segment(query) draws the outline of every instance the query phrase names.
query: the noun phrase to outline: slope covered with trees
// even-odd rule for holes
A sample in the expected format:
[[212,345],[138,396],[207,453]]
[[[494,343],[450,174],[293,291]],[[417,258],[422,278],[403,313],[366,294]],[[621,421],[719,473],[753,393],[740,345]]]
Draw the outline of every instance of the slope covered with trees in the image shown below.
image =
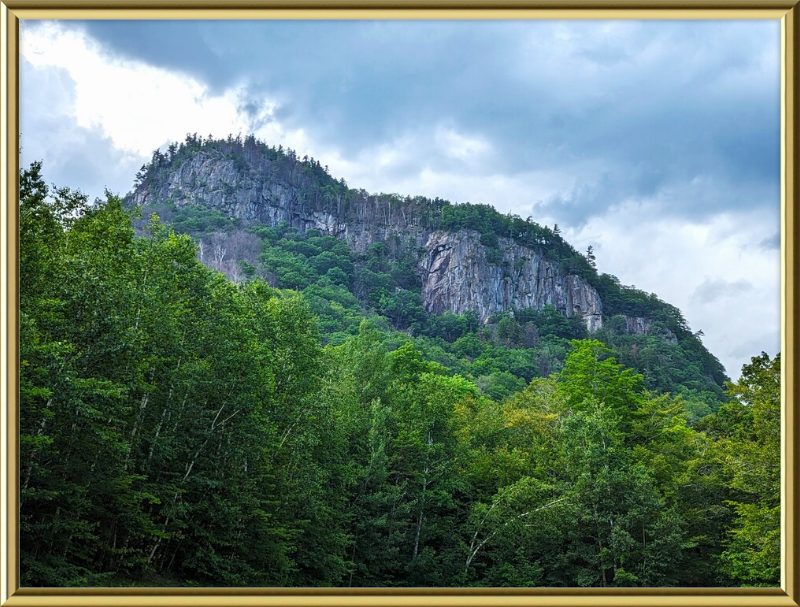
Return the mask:
[[[200,242],[200,260],[239,283],[260,276],[275,287],[302,291],[320,321],[324,341],[335,344],[356,333],[361,319],[368,316],[396,342],[412,340],[425,356],[477,381],[484,391],[496,397],[510,395],[535,377],[545,377],[562,367],[569,339],[589,337],[577,314],[566,317],[549,308],[511,309],[488,318],[488,324],[478,323],[473,313],[430,315],[421,296],[420,250],[407,244],[406,226],[429,230],[472,230],[479,233],[489,261],[500,258],[499,238],[510,239],[556,264],[562,274],[578,276],[597,291],[602,300],[604,329],[591,335],[611,349],[618,360],[644,374],[647,389],[680,394],[690,402],[694,417],[715,410],[724,399],[725,369],[689,327],[679,310],[655,296],[622,284],[615,276],[598,272],[593,252],[579,253],[563,239],[557,226],[551,228],[511,215],[503,215],[488,205],[451,203],[445,200],[387,194],[371,195],[334,178],[315,158],[298,158],[294,151],[269,146],[251,136],[218,140],[190,135],[182,144],[172,144],[164,154],[157,150],[138,175],[135,192],[126,199],[129,207],[135,200],[146,201],[138,227],[144,229],[153,211],[177,232],[187,234]],[[382,234],[369,245],[357,250],[329,233],[287,223],[269,223],[255,210],[276,195],[293,210],[288,214],[330,214],[340,226]]]
[[[777,585],[779,577],[779,358],[755,357],[715,412],[699,410],[698,391],[684,395],[660,389],[657,344],[649,377],[634,370],[622,356],[628,335],[608,333],[616,352],[548,310],[503,317],[483,329],[468,317],[418,315],[392,318],[391,288],[406,278],[397,259],[377,254],[355,261],[336,239],[264,228],[253,234],[262,266],[241,267],[244,277],[235,283],[199,262],[199,243],[150,217],[139,237],[118,197],[91,206],[79,192],[46,187],[36,163],[21,174],[20,215],[21,260],[20,387],[21,585],[25,586],[143,585],[300,586],[692,586]],[[274,288],[257,275],[272,267]]]
[[[249,198],[275,184],[302,211],[328,213],[343,224],[353,225],[363,223],[374,228],[387,225],[419,227],[428,230],[473,230],[481,234],[481,243],[491,248],[497,246],[499,238],[508,238],[522,246],[542,251],[546,258],[558,263],[562,273],[580,276],[600,293],[607,316],[621,315],[644,317],[664,323],[681,339],[689,332],[680,310],[662,301],[654,294],[621,284],[615,276],[598,272],[594,252],[580,253],[562,237],[558,226],[542,226],[530,218],[502,214],[488,204],[454,204],[444,199],[394,194],[371,194],[362,189],[348,187],[344,179],[335,179],[319,161],[307,156],[301,158],[292,150],[271,146],[250,135],[215,139],[210,135],[205,139],[195,133],[187,136],[184,142],[170,144],[165,154],[156,149],[150,162],[142,166],[137,176],[134,192],[126,198],[128,204],[141,199],[160,216],[171,215],[177,208],[186,211],[193,209],[200,216],[183,226],[190,233],[199,228],[236,229],[225,221],[234,219],[222,211],[244,205],[237,201],[237,190],[246,190]],[[233,222],[242,227],[255,221],[251,208]],[[208,167],[227,174],[225,178],[207,173]],[[196,167],[190,164],[197,158],[203,159]],[[176,182],[182,184],[188,191],[175,187]]]
[[[343,241],[315,230],[302,232],[285,224],[275,226],[255,225],[243,228],[240,222],[203,207],[170,207],[160,209],[173,229],[192,236],[200,242],[200,260],[239,283],[261,277],[275,287],[302,292],[320,322],[321,333],[325,343],[338,344],[357,333],[362,318],[370,318],[395,345],[411,341],[428,358],[475,380],[484,392],[496,397],[506,396],[523,387],[534,377],[546,377],[562,368],[570,340],[590,337],[579,315],[567,317],[553,308],[513,310],[493,315],[484,325],[475,313],[435,315],[426,312],[419,293],[420,282],[414,259],[404,250],[383,242],[373,243],[365,253],[353,252]],[[723,388],[726,377],[718,360],[705,349],[697,336],[668,322],[650,320],[646,335],[630,332],[626,317],[616,314],[606,319],[604,328],[590,335],[610,348],[619,360],[643,373],[647,389],[683,394],[697,414],[715,410],[724,399]],[[136,223],[144,230],[148,221],[143,219]],[[671,307],[653,297],[664,310]]]

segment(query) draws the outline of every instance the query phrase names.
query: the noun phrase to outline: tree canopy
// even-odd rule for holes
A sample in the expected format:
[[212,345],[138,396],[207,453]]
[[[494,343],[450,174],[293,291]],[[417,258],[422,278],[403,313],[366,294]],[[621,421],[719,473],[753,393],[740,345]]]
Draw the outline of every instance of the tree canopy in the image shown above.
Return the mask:
[[[252,232],[259,245],[252,273],[235,282],[201,263],[199,242],[150,216],[137,236],[132,215],[113,194],[92,205],[78,192],[45,186],[38,163],[21,173],[20,220],[20,399],[21,573],[23,586],[520,586],[581,587],[778,585],[780,572],[780,357],[756,356],[724,395],[685,376],[656,374],[659,357],[670,351],[674,364],[697,363],[691,352],[657,336],[633,336],[611,329],[595,341],[546,310],[503,316],[482,327],[472,315],[431,316],[419,309],[401,257],[383,249],[359,260],[332,237],[263,226]],[[633,345],[650,363],[633,367]]]

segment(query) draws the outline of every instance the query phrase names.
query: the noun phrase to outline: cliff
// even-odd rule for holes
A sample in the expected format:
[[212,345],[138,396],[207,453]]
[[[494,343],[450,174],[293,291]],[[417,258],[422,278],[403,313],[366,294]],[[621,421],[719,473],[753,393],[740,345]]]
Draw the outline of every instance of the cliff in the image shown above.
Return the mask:
[[384,242],[399,236],[409,237],[415,246],[422,246],[427,238],[427,232],[407,220],[408,214],[397,204],[393,210],[391,202],[362,192],[355,192],[356,196],[345,197],[338,182],[324,174],[331,183],[320,184],[320,175],[303,168],[299,160],[294,167],[280,156],[273,160],[262,154],[246,151],[242,158],[231,156],[218,148],[199,150],[150,171],[147,178],[128,195],[127,202],[137,206],[149,206],[168,201],[179,207],[193,205],[216,209],[247,224],[263,224],[274,226],[284,222],[304,232],[311,229],[345,240],[353,250],[364,253],[373,242]]
[[487,259],[490,249],[480,244],[480,235],[473,231],[461,230],[454,233],[440,231],[432,232],[425,243],[426,254],[420,265],[423,270],[422,298],[427,311],[435,313],[450,311],[457,314],[476,309],[483,320],[494,313],[512,309],[534,308],[539,310],[549,304],[566,315],[581,314],[590,333],[602,327],[602,304],[596,291],[578,276],[560,274],[558,264],[545,260],[542,252],[520,246],[505,237],[498,240],[500,259],[494,263]]
[[[127,204],[153,208],[166,202],[177,207],[198,206],[217,210],[245,225],[277,225],[284,222],[303,232],[313,229],[346,241],[351,249],[365,254],[376,241],[406,252],[416,261],[424,308],[432,313],[476,311],[483,322],[495,312],[527,308],[541,309],[549,304],[567,316],[579,313],[591,333],[602,327],[603,307],[598,291],[583,278],[563,270],[546,243],[548,236],[558,242],[559,237],[531,222],[524,224],[540,244],[526,246],[515,239],[491,233],[491,239],[473,229],[442,230],[443,218],[455,208],[444,201],[371,194],[349,188],[341,181],[334,180],[315,160],[299,160],[291,153],[273,149],[252,140],[204,143],[187,139],[186,145],[171,150],[167,155],[155,154],[152,163],[140,173],[136,188],[127,198]],[[485,207],[475,207],[485,214]]]

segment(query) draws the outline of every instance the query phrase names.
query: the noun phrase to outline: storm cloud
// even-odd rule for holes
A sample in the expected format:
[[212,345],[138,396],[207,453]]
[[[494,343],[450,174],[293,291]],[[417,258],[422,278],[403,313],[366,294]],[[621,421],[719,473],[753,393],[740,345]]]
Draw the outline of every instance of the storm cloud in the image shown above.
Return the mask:
[[[558,168],[571,173],[571,182],[565,190],[538,202],[542,211],[564,222],[579,221],[632,197],[658,200],[659,194],[682,190],[681,198],[663,197],[663,211],[691,217],[730,209],[772,204],[777,192],[780,127],[778,22],[653,21],[589,22],[584,21],[314,22],[95,21],[72,24],[99,42],[107,53],[190,74],[217,92],[233,86],[244,86],[251,103],[243,108],[258,126],[259,98],[277,100],[275,117],[289,128],[302,127],[320,143],[350,158],[390,140],[413,136],[423,148],[416,163],[446,173],[453,163],[414,133],[431,133],[444,126],[486,141],[491,149],[477,169],[486,175],[515,175]],[[685,183],[711,183],[714,195],[699,188],[686,191]],[[737,186],[724,191],[720,186],[733,181]]]

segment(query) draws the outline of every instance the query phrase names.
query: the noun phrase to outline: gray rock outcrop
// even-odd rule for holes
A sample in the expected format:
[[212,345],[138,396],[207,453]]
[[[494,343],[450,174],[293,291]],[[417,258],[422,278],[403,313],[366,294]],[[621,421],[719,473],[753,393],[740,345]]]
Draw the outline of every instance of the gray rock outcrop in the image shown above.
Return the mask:
[[493,263],[487,259],[489,248],[480,244],[480,235],[475,231],[462,230],[454,233],[437,231],[430,234],[425,245],[427,254],[422,262],[423,274],[422,298],[428,312],[439,313],[446,311],[457,313],[475,310],[484,321],[492,314],[512,309],[536,308],[540,310],[548,304],[568,316],[580,314],[591,333],[602,327],[602,303],[596,291],[578,276],[559,274],[557,265],[544,259],[541,252],[521,246],[506,238],[498,238],[499,261]]
[[470,230],[448,232],[427,228],[413,200],[392,196],[371,196],[364,191],[354,201],[337,198],[337,194],[317,190],[313,198],[309,197],[308,178],[299,162],[278,164],[263,154],[245,150],[244,158],[236,158],[214,149],[201,149],[181,160],[158,169],[126,198],[131,205],[152,205],[168,202],[177,206],[194,205],[215,209],[246,224],[263,223],[272,226],[285,222],[301,231],[315,229],[346,241],[353,251],[365,253],[374,242],[383,242],[410,251],[417,261],[422,285],[421,297],[427,310],[434,313],[476,311],[483,322],[495,312],[527,308],[542,309],[548,303],[567,316],[580,314],[591,333],[602,327],[602,303],[597,292],[579,276],[561,274],[557,264],[546,260],[541,249],[524,247],[507,238],[499,238],[496,248],[480,244],[480,233]]

